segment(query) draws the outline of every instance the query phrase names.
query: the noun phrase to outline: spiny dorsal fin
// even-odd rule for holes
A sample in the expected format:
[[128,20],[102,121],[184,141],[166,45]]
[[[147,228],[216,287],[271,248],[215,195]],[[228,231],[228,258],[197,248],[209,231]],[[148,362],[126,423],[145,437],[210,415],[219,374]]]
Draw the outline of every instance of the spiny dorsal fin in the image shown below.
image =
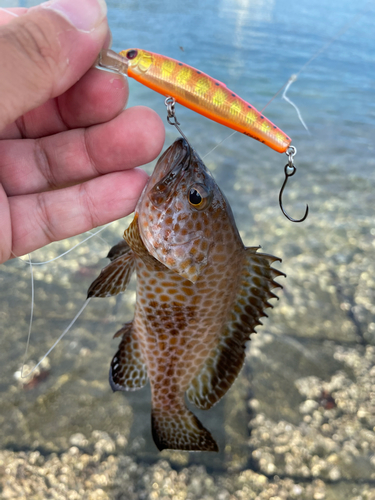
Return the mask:
[[282,287],[273,279],[284,274],[270,267],[273,262],[281,259],[265,254],[257,254],[257,247],[246,248],[241,282],[236,299],[231,310],[228,322],[220,335],[219,343],[214,349],[200,372],[192,381],[186,393],[190,401],[202,409],[208,409],[222,398],[233,383],[241,369],[245,358],[246,341],[248,341],[251,333],[255,332],[255,327],[260,324],[259,317],[266,316],[264,309],[272,306],[267,299],[278,297],[270,291],[275,287]]
[[87,298],[94,297],[107,297],[116,295],[125,291],[135,267],[135,260],[134,253],[130,250],[114,260],[103,269],[100,274],[89,287]]
[[141,354],[139,343],[136,336],[133,331],[133,322],[129,322],[124,325],[113,337],[123,336],[119,348],[112,360],[109,375],[109,381],[113,391],[133,391],[141,388],[147,383],[147,370]]

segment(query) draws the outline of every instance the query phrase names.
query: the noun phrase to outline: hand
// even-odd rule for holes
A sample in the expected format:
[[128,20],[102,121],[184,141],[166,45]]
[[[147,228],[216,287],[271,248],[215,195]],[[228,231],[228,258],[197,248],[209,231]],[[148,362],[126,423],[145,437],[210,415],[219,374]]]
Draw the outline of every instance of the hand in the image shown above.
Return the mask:
[[13,256],[23,255],[49,243],[75,235],[124,216],[132,212],[147,179],[147,175],[142,170],[133,168],[153,160],[159,154],[164,142],[164,127],[160,118],[150,108],[136,107],[122,111],[128,99],[127,81],[124,77],[91,68],[101,48],[109,46],[110,38],[104,0],[55,0],[30,9],[0,9],[0,264]]

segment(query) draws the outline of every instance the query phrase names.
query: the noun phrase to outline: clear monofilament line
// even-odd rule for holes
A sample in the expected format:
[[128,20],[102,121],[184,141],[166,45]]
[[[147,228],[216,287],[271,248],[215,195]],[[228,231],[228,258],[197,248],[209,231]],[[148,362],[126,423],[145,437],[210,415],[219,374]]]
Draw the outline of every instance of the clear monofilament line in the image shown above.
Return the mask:
[[[48,352],[30,372],[26,375],[23,374],[24,367],[26,363],[30,342],[32,329],[33,317],[35,298],[35,288],[34,281],[33,266],[42,265],[47,264],[64,256],[91,238],[98,235],[102,231],[114,222],[111,222],[102,227],[101,229],[94,233],[92,233],[86,238],[82,241],[75,245],[67,251],[52,259],[48,261],[37,263],[33,263],[29,253],[28,256],[28,263],[30,267],[31,289],[31,300],[30,315],[29,328],[28,332],[23,364],[22,363],[21,376],[23,378],[27,377],[35,371],[40,364],[72,326],[83,310],[87,305],[89,298],[85,303],[83,307],[76,317],[74,318],[73,322],[69,325],[68,330],[64,331],[63,333],[53,346]],[[21,258],[15,255],[14,252],[11,252],[17,259],[25,263],[27,262]]]
[[[42,265],[50,263],[66,255],[72,251],[76,248],[84,243],[88,240],[97,235],[105,229],[110,225],[114,223],[115,221],[112,222],[107,224],[95,233],[91,233],[90,235],[80,242],[76,244],[72,247],[63,253],[54,258],[47,261],[41,262],[31,262],[31,265],[34,266]],[[24,261],[21,257],[16,256],[16,258],[17,258],[23,262],[27,262],[28,261]],[[16,255],[13,253],[12,251],[13,255]]]
[[13,12],[8,10],[8,9],[1,7],[0,6],[0,10],[15,17],[19,17],[19,15]]
[[310,134],[310,132],[306,124],[303,119],[299,109],[296,104],[291,101],[286,95],[287,92],[289,88],[294,81],[296,81],[297,77],[296,75],[292,75],[289,80],[283,92],[282,97],[285,100],[291,105],[293,106],[297,113],[299,119],[302,124],[308,133]]
[[98,236],[98,232],[96,233],[91,232],[93,231],[89,231],[87,232],[93,236],[97,236],[97,238],[101,240],[106,246],[110,246],[108,242],[103,238],[100,236]]
[[[59,337],[47,352],[33,368],[28,372],[30,373],[24,374],[23,372],[25,365],[25,361],[24,362],[21,371],[21,378],[26,378],[30,376],[40,365],[43,361],[52,351],[62,339],[66,335],[82,313],[88,304],[91,299],[92,298],[88,298],[83,305],[79,311],[73,319],[68,326]],[[26,360],[29,344],[28,342],[26,349],[25,356],[25,360]]]
[[235,131],[222,140],[217,144],[216,144],[214,148],[212,149],[201,158],[204,159],[216,149],[225,141],[231,137],[238,132]]
[[32,324],[33,320],[34,302],[34,282],[33,271],[30,254],[28,254],[29,263],[30,267],[31,281],[31,305],[30,316],[29,327],[24,358],[21,371],[21,377],[23,377],[23,369],[25,365],[29,347],[31,334]]
[[362,11],[351,17],[349,21],[342,26],[329,40],[320,47],[300,69],[297,73],[292,75],[288,80],[276,93],[261,110],[262,113],[280,92],[284,90],[284,94],[288,90],[292,83],[297,80],[298,76],[321,54],[325,52],[332,43],[338,39],[356,23],[360,18],[364,16],[369,9],[372,3],[372,0],[369,0]]

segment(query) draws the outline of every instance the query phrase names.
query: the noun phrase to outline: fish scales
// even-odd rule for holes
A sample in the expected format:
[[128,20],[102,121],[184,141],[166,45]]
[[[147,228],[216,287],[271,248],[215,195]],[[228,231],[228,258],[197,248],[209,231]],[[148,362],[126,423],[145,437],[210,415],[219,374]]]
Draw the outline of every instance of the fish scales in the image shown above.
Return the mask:
[[241,368],[245,357],[245,344],[265,313],[264,308],[272,307],[268,300],[277,296],[270,290],[280,285],[273,280],[283,274],[270,266],[278,258],[257,252],[258,247],[246,248],[242,243],[229,204],[200,158],[184,139],[178,139],[161,157],[138,203],[133,221],[124,234],[126,242],[115,246],[108,255],[114,259],[91,285],[88,297],[110,296],[124,291],[134,268],[137,275],[137,296],[134,319],[114,335],[122,337],[119,349],[111,362],[110,383],[113,390],[135,390],[141,388],[149,378],[152,395],[152,430],[154,441],[160,450],[167,448],[185,450],[217,451],[218,447],[211,434],[185,405],[185,396],[200,409],[208,409],[222,397],[233,383]]

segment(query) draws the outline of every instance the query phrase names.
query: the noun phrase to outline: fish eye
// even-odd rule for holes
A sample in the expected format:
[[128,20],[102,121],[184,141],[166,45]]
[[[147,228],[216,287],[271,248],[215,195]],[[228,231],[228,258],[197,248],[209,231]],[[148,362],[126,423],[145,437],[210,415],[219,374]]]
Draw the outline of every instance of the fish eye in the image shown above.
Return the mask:
[[189,201],[192,205],[196,206],[201,204],[202,202],[202,198],[200,194],[197,190],[193,188],[193,189],[190,190],[189,197]]
[[209,190],[205,186],[201,185],[194,185],[189,188],[188,194],[188,200],[191,206],[199,210],[205,209],[210,204],[211,200],[211,194]]
[[137,56],[138,52],[137,50],[133,49],[129,50],[126,54],[126,57],[129,59],[133,59]]

